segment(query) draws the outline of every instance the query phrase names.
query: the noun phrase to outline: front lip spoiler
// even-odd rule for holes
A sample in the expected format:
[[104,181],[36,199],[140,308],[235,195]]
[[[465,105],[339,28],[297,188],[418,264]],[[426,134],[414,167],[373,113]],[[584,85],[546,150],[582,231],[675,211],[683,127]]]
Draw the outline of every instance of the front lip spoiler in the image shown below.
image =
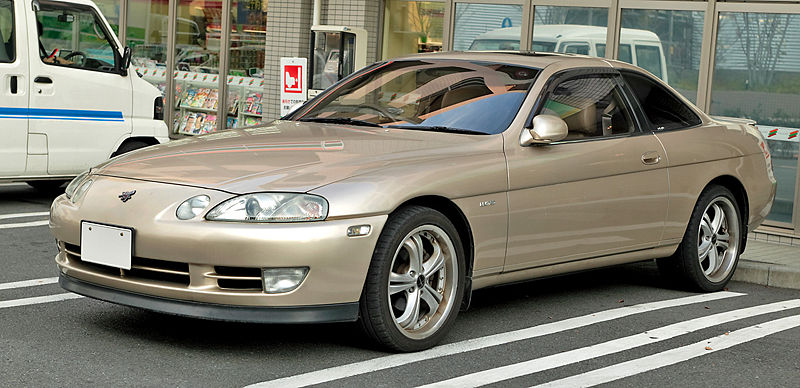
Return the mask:
[[299,306],[261,307],[226,305],[203,303],[157,297],[119,290],[93,284],[68,276],[62,273],[59,277],[59,285],[64,289],[71,292],[104,301],[175,315],[215,320],[240,322],[281,324],[292,323],[320,323],[351,322],[357,320],[359,309],[358,302],[322,305]]

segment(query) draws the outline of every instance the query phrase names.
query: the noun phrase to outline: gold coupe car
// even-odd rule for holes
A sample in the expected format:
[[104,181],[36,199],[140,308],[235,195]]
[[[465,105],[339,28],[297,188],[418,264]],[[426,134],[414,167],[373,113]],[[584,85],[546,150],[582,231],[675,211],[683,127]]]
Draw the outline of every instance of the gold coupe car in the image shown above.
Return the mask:
[[768,148],[752,121],[710,118],[653,75],[625,63],[576,55],[484,52],[420,55],[373,64],[341,81],[285,117],[269,125],[180,140],[119,156],[78,176],[52,205],[50,227],[60,246],[56,260],[63,289],[106,301],[179,315],[222,320],[275,323],[360,321],[367,335],[383,346],[400,352],[429,348],[441,340],[476,289],[517,281],[655,258],[664,274],[698,291],[721,290],[731,278],[749,232],[763,221],[771,208],[776,186]]

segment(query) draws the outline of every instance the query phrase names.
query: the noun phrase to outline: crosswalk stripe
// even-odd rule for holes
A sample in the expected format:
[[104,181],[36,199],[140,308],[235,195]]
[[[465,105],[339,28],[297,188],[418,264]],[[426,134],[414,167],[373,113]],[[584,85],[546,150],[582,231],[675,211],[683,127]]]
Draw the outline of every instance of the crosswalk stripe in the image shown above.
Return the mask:
[[427,385],[423,388],[440,387],[461,387],[466,388],[477,387],[526,375],[616,353],[666,340],[695,331],[738,320],[800,307],[800,299],[795,299],[730,311],[680,322],[652,330],[590,346],[501,367],[490,369]]
[[0,224],[0,229],[10,229],[27,227],[42,226],[47,225],[49,224],[49,220],[45,220],[41,221],[35,221],[22,223],[4,224]]
[[44,296],[34,297],[12,300],[0,301],[0,309],[14,307],[45,303],[61,301],[80,298],[83,298],[83,296],[77,294],[69,293],[62,293],[60,294],[50,295]]
[[602,311],[586,315],[518,330],[481,337],[435,347],[421,352],[405,354],[396,354],[301,374],[254,384],[248,387],[299,387],[322,383],[375,371],[387,369],[426,360],[485,348],[547,335],[646,312],[698,303],[746,295],[747,294],[724,291],[640,304]]
[[800,326],[800,315],[794,315],[745,328],[678,348],[672,349],[641,358],[617,364],[542,384],[535,387],[586,387],[598,385],[682,362],[764,337]]
[[13,282],[5,283],[0,283],[0,290],[28,287],[35,286],[57,283],[59,278],[53,277],[51,278],[44,278]]
[[48,216],[50,212],[32,212],[28,213],[24,213],[6,214],[0,214],[0,220],[4,219],[21,218],[29,217]]

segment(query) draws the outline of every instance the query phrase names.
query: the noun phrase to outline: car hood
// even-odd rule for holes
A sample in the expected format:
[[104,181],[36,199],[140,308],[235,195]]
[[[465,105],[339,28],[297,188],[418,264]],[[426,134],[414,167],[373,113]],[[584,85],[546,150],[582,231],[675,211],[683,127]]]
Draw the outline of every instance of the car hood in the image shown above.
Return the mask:
[[94,172],[101,175],[210,188],[237,194],[264,191],[306,192],[321,186],[398,163],[417,163],[426,159],[450,158],[457,154],[481,152],[475,147],[491,136],[467,135],[398,129],[389,129],[289,121],[276,121],[267,126],[228,131],[178,140],[119,156],[97,167]]

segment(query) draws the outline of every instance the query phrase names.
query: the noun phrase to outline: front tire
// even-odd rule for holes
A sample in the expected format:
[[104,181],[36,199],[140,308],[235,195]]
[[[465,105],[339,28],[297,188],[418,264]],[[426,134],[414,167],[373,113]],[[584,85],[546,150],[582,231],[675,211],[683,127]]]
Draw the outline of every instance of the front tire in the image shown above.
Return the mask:
[[446,216],[436,210],[419,206],[407,206],[392,214],[378,239],[367,276],[360,303],[360,322],[367,335],[381,346],[397,351],[407,352],[423,350],[432,347],[444,337],[456,318],[464,294],[465,272],[464,251],[456,229]]
[[676,253],[671,257],[659,259],[657,262],[660,270],[666,275],[685,287],[693,290],[710,292],[723,290],[733,275],[739,259],[743,228],[742,218],[738,204],[734,196],[727,188],[720,186],[710,186],[700,196],[693,212],[682,241]]

